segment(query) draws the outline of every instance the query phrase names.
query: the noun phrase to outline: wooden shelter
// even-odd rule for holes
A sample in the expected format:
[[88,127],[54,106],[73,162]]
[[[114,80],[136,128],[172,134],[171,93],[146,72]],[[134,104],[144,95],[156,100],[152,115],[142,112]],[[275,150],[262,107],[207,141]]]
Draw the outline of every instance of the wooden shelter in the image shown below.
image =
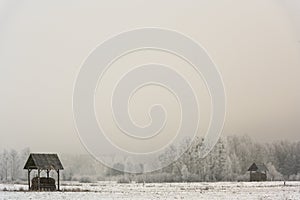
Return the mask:
[[[64,170],[61,162],[57,154],[37,154],[33,153],[31,154],[30,154],[28,159],[24,167],[24,169],[28,170],[28,186],[29,190],[39,190],[37,191],[46,190],[50,190],[52,191],[56,189],[55,183],[55,179],[49,177],[49,174],[51,170],[55,170],[57,173],[57,190],[60,190],[60,170]],[[38,172],[37,177],[33,178],[32,181],[32,185],[31,187],[30,180],[30,174],[32,170],[37,170]],[[40,177],[40,175],[42,171],[46,171],[47,177]]]
[[250,171],[250,181],[266,181],[267,179],[267,171],[268,171],[267,167],[263,164],[258,164],[254,163],[249,167],[248,171]]

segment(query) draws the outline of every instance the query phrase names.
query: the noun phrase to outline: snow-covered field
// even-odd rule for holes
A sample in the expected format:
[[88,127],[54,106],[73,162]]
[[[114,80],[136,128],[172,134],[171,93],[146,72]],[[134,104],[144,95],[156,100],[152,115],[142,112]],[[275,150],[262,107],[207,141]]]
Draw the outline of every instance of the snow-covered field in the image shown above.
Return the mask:
[[267,199],[274,200],[278,199],[283,200],[296,199],[300,199],[300,182],[287,182],[285,187],[282,182],[229,182],[207,183],[151,183],[143,184],[139,183],[124,184],[120,184],[113,182],[83,183],[71,182],[67,183],[65,182],[61,188],[64,190],[89,190],[84,192],[33,192],[15,191],[13,190],[27,189],[27,185],[0,184],[0,200],[9,199],[19,200],[32,199],[36,199],[40,200],[49,199],[61,200],[66,199],[98,199],[178,199],[248,199]]

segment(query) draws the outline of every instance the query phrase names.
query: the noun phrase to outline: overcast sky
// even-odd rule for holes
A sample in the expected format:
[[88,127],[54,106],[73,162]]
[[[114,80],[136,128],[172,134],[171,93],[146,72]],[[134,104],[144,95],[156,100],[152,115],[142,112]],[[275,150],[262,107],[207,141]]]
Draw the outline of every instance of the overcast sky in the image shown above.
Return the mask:
[[[283,1],[269,0],[244,0],[176,1],[172,0],[162,1],[157,0],[147,1],[138,0],[82,1],[77,0],[63,1],[56,0],[48,1],[34,1],[0,0],[0,148],[14,148],[18,149],[29,147],[34,151],[72,152],[81,153],[85,152],[77,135],[72,114],[72,96],[74,81],[83,61],[97,45],[113,35],[128,30],[140,27],[158,27],[171,29],[184,33],[203,45],[220,70],[226,90],[227,100],[227,114],[223,134],[248,134],[258,141],[264,141],[284,139],[291,140],[300,140],[300,28],[300,2],[296,0]],[[151,54],[152,58],[168,60],[164,55]],[[185,72],[192,76],[193,72]],[[101,104],[97,111],[101,112]],[[141,92],[140,96],[147,95]]]

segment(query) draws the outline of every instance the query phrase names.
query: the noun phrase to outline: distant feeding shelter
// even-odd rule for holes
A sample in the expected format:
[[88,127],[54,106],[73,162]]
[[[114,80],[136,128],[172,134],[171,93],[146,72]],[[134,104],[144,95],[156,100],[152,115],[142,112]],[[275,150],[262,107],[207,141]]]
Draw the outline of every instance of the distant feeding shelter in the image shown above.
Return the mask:
[[263,164],[258,164],[254,163],[249,167],[248,171],[250,171],[250,181],[266,181],[267,179],[267,171],[268,171],[267,167]]
[[[30,154],[28,159],[24,167],[24,169],[28,170],[28,186],[29,190],[33,190],[42,191],[40,190],[52,191],[56,190],[55,179],[49,177],[49,174],[51,170],[55,170],[57,173],[57,190],[60,190],[60,170],[64,170],[61,162],[57,154],[39,154],[33,153],[31,154]],[[37,176],[32,179],[32,186],[30,183],[30,174],[32,170],[37,170],[38,173]],[[47,177],[40,177],[42,171],[46,171]]]

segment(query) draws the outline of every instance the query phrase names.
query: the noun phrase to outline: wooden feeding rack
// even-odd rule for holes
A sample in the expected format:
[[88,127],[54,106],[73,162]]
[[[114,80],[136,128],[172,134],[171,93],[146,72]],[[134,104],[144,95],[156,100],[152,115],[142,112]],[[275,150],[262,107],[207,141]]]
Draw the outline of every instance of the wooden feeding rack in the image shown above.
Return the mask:
[[[28,159],[24,167],[28,172],[28,188],[29,190],[42,191],[52,191],[56,190],[55,179],[49,177],[49,174],[51,170],[55,170],[57,173],[57,190],[60,190],[60,170],[64,170],[61,162],[57,154],[41,154],[33,153],[31,154],[30,154]],[[31,183],[30,179],[30,174],[32,170],[37,170],[37,177],[33,178],[32,181],[32,186]],[[46,171],[47,177],[40,177],[40,175],[42,171]]]

